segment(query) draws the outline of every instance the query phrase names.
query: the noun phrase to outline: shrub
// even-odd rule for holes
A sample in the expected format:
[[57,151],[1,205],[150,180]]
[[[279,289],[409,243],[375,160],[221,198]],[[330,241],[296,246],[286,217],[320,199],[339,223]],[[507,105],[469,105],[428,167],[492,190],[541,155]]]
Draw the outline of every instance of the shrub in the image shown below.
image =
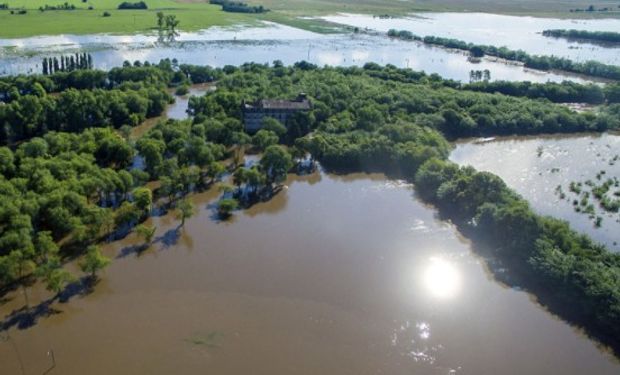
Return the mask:
[[176,90],[175,93],[177,96],[181,96],[186,95],[189,93],[189,89],[188,86],[184,85],[183,86],[179,86]]
[[118,9],[148,9],[147,4],[143,1],[133,3],[129,2],[123,2],[119,4]]

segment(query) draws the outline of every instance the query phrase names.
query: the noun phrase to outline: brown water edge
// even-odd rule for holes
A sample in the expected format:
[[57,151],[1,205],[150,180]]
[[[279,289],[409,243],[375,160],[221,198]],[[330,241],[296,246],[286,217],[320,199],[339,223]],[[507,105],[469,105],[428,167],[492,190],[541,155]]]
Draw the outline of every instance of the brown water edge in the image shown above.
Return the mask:
[[[214,189],[190,197],[200,210],[180,230],[173,214],[148,219],[158,227],[156,244],[139,256],[125,250],[141,243],[132,235],[104,247],[105,253],[116,258],[93,293],[53,307],[63,312],[39,320],[37,325],[27,330],[10,329],[8,341],[0,341],[0,374],[21,374],[19,357],[26,374],[40,374],[52,364],[46,353],[52,348],[57,363],[51,374],[201,374],[208,373],[305,374],[329,373],[360,374],[380,373],[397,374],[584,374],[618,374],[620,364],[573,328],[544,311],[529,295],[497,284],[452,225],[437,220],[434,210],[413,199],[411,186],[376,174],[332,175],[316,173],[308,176],[290,176],[287,187],[270,201],[257,204],[245,212],[237,212],[231,222],[217,222],[208,206],[220,194]],[[1,317],[24,304],[20,294],[13,293],[12,300],[0,307]],[[33,303],[48,298],[51,294],[35,287],[29,296]]]

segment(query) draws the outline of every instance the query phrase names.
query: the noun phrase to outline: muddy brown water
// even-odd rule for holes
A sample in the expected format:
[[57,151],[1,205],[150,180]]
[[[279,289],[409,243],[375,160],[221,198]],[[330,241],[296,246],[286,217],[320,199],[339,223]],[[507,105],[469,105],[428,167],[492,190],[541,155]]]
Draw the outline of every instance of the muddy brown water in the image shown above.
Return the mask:
[[[51,349],[57,365],[49,374],[380,374],[619,374],[620,365],[613,357],[569,325],[546,312],[528,294],[500,285],[489,276],[483,265],[452,226],[437,219],[435,211],[414,199],[411,185],[387,180],[381,175],[337,175],[317,174],[287,179],[287,187],[269,202],[258,204],[244,212],[237,212],[230,222],[214,221],[211,204],[219,194],[214,190],[192,196],[198,213],[177,230],[179,222],[170,214],[150,219],[158,227],[156,243],[138,257],[129,250],[141,242],[132,235],[104,247],[105,253],[115,258],[93,293],[52,305],[60,313],[40,318],[33,327],[22,330],[14,328],[0,336],[0,374],[41,374],[51,366]],[[14,292],[0,308],[3,317],[23,305],[22,295]],[[35,286],[29,292],[33,305],[51,295]]]

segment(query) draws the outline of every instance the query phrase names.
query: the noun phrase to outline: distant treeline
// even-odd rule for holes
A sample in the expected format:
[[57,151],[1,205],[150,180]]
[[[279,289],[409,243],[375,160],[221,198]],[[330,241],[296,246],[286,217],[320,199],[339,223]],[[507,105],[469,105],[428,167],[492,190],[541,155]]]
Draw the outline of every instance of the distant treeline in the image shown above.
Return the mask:
[[237,1],[223,0],[210,0],[209,2],[212,4],[221,5],[223,11],[229,12],[244,13],[263,13],[269,11],[261,5],[257,6],[252,6],[246,3],[241,2]]
[[616,83],[603,86],[592,84],[582,84],[566,81],[559,83],[549,82],[543,83],[500,81],[493,81],[491,82],[474,82],[462,86],[462,88],[469,90],[492,93],[500,93],[512,96],[519,96],[531,98],[545,98],[553,102],[560,103],[586,103],[590,104],[615,103],[620,103],[620,84]]
[[121,68],[115,68],[107,72],[93,69],[77,70],[66,72],[60,70],[52,72],[48,75],[23,75],[0,77],[0,102],[9,103],[23,96],[32,95],[42,96],[42,92],[49,93],[57,93],[70,88],[81,90],[87,90],[99,88],[104,89],[112,89],[126,82],[145,81],[153,82],[165,86],[178,86],[189,82],[194,83],[212,82],[222,76],[222,70],[212,68],[208,66],[180,65],[177,72],[168,67],[172,65],[171,60],[163,60],[158,65],[152,65],[148,62],[142,63],[137,61],[132,64],[126,61]]
[[52,6],[47,4],[43,6],[39,7],[39,10],[43,12],[44,11],[68,10],[75,10],[76,6],[72,4],[65,2],[65,3],[58,5],[54,5]]
[[[614,9],[610,7],[604,7],[597,9],[592,5],[590,5],[586,8],[574,8],[570,9],[570,12],[604,12],[613,11]],[[620,8],[620,5],[618,5],[618,8]]]
[[42,73],[45,75],[52,74],[56,72],[69,72],[82,69],[92,69],[93,65],[92,56],[88,53],[83,53],[79,54],[77,53],[74,55],[63,55],[59,57],[44,57],[42,63]]
[[552,29],[548,30],[543,30],[542,35],[550,37],[586,40],[604,42],[616,43],[620,43],[620,33],[616,32],[604,31],[596,31],[578,30],[572,29],[568,30],[564,29]]
[[119,10],[138,9],[148,9],[148,8],[147,4],[143,1],[138,1],[140,2],[123,2],[117,6]]
[[573,61],[569,59],[552,56],[547,56],[531,55],[522,50],[511,50],[505,47],[499,47],[484,45],[478,45],[455,39],[432,36],[427,36],[423,38],[414,35],[407,31],[400,31],[392,29],[388,31],[388,36],[408,40],[417,40],[428,44],[468,51],[475,57],[480,57],[487,55],[513,61],[518,61],[524,63],[525,67],[542,70],[549,70],[554,69],[608,79],[616,80],[620,80],[620,67],[606,64],[591,60],[581,63]]
[[0,9],[4,10],[9,9],[9,7],[8,3],[3,3],[1,4],[0,5]]

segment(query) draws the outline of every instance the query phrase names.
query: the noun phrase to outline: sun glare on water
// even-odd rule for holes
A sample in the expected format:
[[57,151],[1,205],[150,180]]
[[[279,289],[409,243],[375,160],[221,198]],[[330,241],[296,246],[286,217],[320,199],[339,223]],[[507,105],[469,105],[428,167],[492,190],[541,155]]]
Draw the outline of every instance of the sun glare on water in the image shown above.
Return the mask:
[[459,271],[452,263],[440,258],[434,257],[430,259],[429,263],[423,273],[423,279],[424,285],[430,294],[436,298],[445,299],[451,298],[457,295],[461,286],[461,279]]

